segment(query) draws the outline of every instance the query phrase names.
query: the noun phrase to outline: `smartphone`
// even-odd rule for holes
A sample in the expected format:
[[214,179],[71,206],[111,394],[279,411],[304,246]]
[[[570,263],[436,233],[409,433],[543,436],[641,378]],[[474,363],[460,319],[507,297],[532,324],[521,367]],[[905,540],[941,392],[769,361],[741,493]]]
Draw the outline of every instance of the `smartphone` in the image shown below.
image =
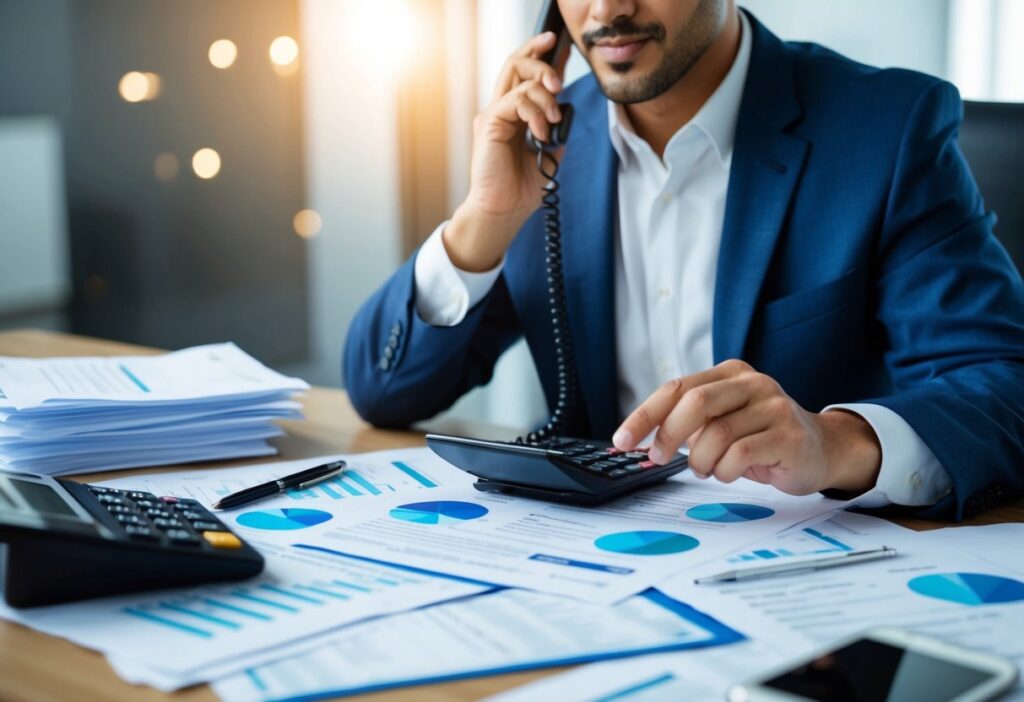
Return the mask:
[[1009,660],[946,643],[930,637],[894,628],[879,628],[841,641],[796,663],[776,668],[730,688],[727,698],[730,702],[788,702],[814,700],[833,702],[978,702],[995,699],[1014,685],[1018,677],[1017,667]]

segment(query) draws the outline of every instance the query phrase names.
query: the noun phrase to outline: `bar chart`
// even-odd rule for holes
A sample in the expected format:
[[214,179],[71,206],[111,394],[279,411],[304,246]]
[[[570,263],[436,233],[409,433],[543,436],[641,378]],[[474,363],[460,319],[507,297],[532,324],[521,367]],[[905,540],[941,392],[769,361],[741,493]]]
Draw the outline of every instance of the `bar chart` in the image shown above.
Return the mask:
[[806,528],[801,530],[799,536],[791,539],[792,543],[789,547],[756,549],[733,556],[728,559],[728,563],[739,563],[755,561],[771,560],[780,558],[806,556],[817,554],[850,551],[854,548],[838,539],[814,528]]

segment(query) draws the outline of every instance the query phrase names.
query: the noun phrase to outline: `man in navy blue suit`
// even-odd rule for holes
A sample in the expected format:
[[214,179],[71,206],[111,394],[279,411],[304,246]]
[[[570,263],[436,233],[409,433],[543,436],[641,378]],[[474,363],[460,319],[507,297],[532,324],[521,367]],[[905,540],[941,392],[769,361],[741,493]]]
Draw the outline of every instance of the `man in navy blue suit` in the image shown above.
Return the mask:
[[350,328],[343,367],[350,396],[360,414],[377,425],[400,426],[432,416],[490,377],[498,356],[519,337],[526,336],[551,407],[557,398],[556,365],[544,265],[543,178],[523,140],[527,127],[543,140],[562,116],[558,101],[573,103],[576,115],[567,145],[559,154],[566,293],[580,399],[566,434],[607,438],[626,451],[652,437],[651,459],[663,463],[685,444],[694,473],[729,482],[745,476],[795,495],[830,489],[857,496],[862,506],[904,505],[925,516],[963,518],[1024,490],[1024,284],[992,232],[995,216],[987,212],[956,142],[962,106],[953,86],[924,74],[862,66],[814,44],[783,43],[730,0],[561,0],[559,5],[575,44],[593,72],[563,91],[558,70],[537,59],[556,43],[552,34],[536,36],[507,61],[491,102],[475,119],[470,192],[462,205],[362,308]]

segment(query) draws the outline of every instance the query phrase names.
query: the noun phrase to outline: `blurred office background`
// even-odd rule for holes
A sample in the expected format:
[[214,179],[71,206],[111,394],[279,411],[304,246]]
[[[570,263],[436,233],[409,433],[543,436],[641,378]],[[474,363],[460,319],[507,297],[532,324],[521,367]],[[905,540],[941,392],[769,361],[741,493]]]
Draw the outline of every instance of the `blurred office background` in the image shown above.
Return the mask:
[[[471,120],[488,97],[501,62],[530,34],[541,0],[0,0],[0,328],[42,327],[169,348],[230,339],[272,366],[319,384],[340,386],[340,355],[347,324],[361,303],[461,200],[467,189]],[[783,38],[818,41],[867,64],[912,68],[952,80],[968,99],[1024,101],[1024,0],[749,0],[740,3]],[[521,344],[503,358],[492,384],[460,400],[453,413],[520,427],[542,419],[545,411],[530,358]],[[587,70],[577,55],[569,67],[570,79]]]

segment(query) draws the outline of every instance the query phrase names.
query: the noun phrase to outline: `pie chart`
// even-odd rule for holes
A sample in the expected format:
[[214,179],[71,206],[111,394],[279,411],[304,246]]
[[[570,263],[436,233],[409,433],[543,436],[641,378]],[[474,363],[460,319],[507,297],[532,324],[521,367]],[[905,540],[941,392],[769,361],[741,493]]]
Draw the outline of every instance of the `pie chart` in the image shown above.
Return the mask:
[[773,516],[776,512],[770,508],[758,505],[739,503],[710,503],[696,506],[688,509],[685,516],[696,520],[721,523],[729,523],[753,521]]
[[246,527],[263,530],[282,531],[304,529],[330,520],[333,516],[326,511],[298,508],[285,508],[254,511],[242,513],[236,519],[237,523]]
[[393,519],[420,524],[433,525],[442,525],[459,523],[480,518],[488,513],[488,509],[480,504],[458,501],[432,501],[401,505],[391,510],[389,514]]
[[1000,604],[1024,601],[1024,582],[1009,578],[987,574],[955,572],[954,573],[932,574],[915,577],[908,582],[908,586],[912,591],[924,596],[972,606],[991,604]]
[[595,540],[594,545],[601,550],[617,553],[646,556],[676,554],[691,550],[699,545],[699,541],[695,538],[681,533],[666,531],[627,531],[604,535]]

